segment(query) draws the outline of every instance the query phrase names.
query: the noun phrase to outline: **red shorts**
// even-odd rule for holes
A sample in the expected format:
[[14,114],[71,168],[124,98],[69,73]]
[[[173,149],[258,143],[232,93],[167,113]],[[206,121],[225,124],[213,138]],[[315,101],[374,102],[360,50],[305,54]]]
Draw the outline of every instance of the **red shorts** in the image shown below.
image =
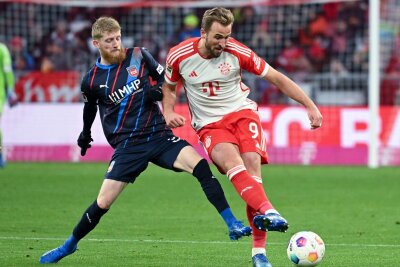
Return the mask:
[[251,152],[257,152],[261,157],[261,163],[268,163],[268,157],[266,149],[266,141],[258,113],[248,109],[246,109],[231,113],[225,116],[219,121],[207,125],[198,131],[199,138],[208,154],[210,156],[215,145],[219,143],[232,143],[238,146],[240,153]]

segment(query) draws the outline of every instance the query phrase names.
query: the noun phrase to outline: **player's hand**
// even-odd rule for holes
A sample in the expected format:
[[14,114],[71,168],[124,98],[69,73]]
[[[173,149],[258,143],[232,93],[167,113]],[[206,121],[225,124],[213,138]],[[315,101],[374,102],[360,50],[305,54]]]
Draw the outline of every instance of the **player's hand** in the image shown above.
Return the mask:
[[308,116],[310,121],[311,129],[316,129],[322,126],[322,122],[323,118],[322,115],[319,110],[316,106],[314,106],[312,107],[307,109]]
[[180,127],[184,125],[185,125],[186,121],[185,117],[177,113],[173,112],[166,114],[164,113],[165,120],[167,125],[171,128],[175,128]]
[[87,149],[91,147],[91,144],[90,144],[93,140],[90,133],[85,133],[81,132],[78,138],[77,143],[78,145],[81,149],[81,156],[85,156]]
[[8,91],[7,89],[7,97],[8,103],[11,108],[18,104],[18,98],[14,91],[14,90],[9,89]]
[[162,89],[161,85],[155,85],[157,86],[152,86],[149,90],[148,95],[148,99],[152,102],[162,101],[163,96]]

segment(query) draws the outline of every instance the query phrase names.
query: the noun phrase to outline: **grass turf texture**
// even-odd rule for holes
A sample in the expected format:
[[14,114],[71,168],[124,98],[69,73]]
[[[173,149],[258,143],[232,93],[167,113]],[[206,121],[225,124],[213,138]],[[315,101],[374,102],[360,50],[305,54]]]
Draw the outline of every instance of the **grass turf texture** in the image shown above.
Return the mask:
[[[310,230],[319,234],[326,243],[326,255],[320,266],[399,266],[400,258],[400,168],[383,168],[372,170],[362,167],[312,167],[290,166],[264,166],[263,170],[264,186],[276,208],[288,219],[290,226],[288,233],[269,233],[267,253],[273,266],[293,266],[286,257],[286,245],[292,234],[304,230]],[[79,243],[78,251],[59,262],[58,266],[250,266],[251,238],[245,238],[237,242],[230,242],[224,222],[206,199],[197,181],[188,174],[171,172],[152,165],[133,184],[128,186],[94,231]],[[0,198],[0,266],[38,266],[40,254],[61,244],[69,235],[85,209],[96,197],[107,165],[103,163],[10,163],[0,171],[1,191]],[[239,197],[225,176],[218,174],[218,178],[222,185],[229,202],[237,217],[246,221],[244,202]]]

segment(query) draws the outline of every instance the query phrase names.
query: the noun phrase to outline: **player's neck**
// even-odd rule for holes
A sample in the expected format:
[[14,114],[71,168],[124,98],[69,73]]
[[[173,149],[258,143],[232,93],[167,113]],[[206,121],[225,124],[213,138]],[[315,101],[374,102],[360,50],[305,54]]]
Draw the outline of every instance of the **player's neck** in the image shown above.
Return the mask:
[[211,54],[210,56],[205,46],[205,40],[202,38],[201,38],[198,44],[198,50],[200,55],[204,58],[211,58]]
[[100,64],[105,66],[112,65],[112,64],[108,62],[108,61],[101,57],[100,60],[99,64],[100,62]]

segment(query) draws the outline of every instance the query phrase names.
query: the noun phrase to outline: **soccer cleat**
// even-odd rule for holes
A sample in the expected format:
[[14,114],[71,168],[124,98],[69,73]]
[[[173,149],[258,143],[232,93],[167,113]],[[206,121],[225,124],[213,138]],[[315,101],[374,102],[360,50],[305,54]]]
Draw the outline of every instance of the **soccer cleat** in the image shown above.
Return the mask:
[[228,228],[229,230],[229,234],[230,240],[237,240],[244,236],[250,236],[252,232],[251,228],[247,226],[244,226],[241,221],[236,221]]
[[272,267],[272,266],[268,260],[266,256],[267,255],[261,254],[255,254],[252,258],[253,267]]
[[265,231],[271,231],[286,232],[289,226],[286,220],[280,214],[274,213],[267,213],[269,214],[262,215],[258,215],[253,218],[253,222],[255,227],[260,230]]
[[77,248],[77,246],[75,246],[71,249],[73,250],[69,250],[63,245],[60,246],[43,254],[40,258],[40,263],[44,264],[47,263],[56,263],[63,258],[75,252]]

